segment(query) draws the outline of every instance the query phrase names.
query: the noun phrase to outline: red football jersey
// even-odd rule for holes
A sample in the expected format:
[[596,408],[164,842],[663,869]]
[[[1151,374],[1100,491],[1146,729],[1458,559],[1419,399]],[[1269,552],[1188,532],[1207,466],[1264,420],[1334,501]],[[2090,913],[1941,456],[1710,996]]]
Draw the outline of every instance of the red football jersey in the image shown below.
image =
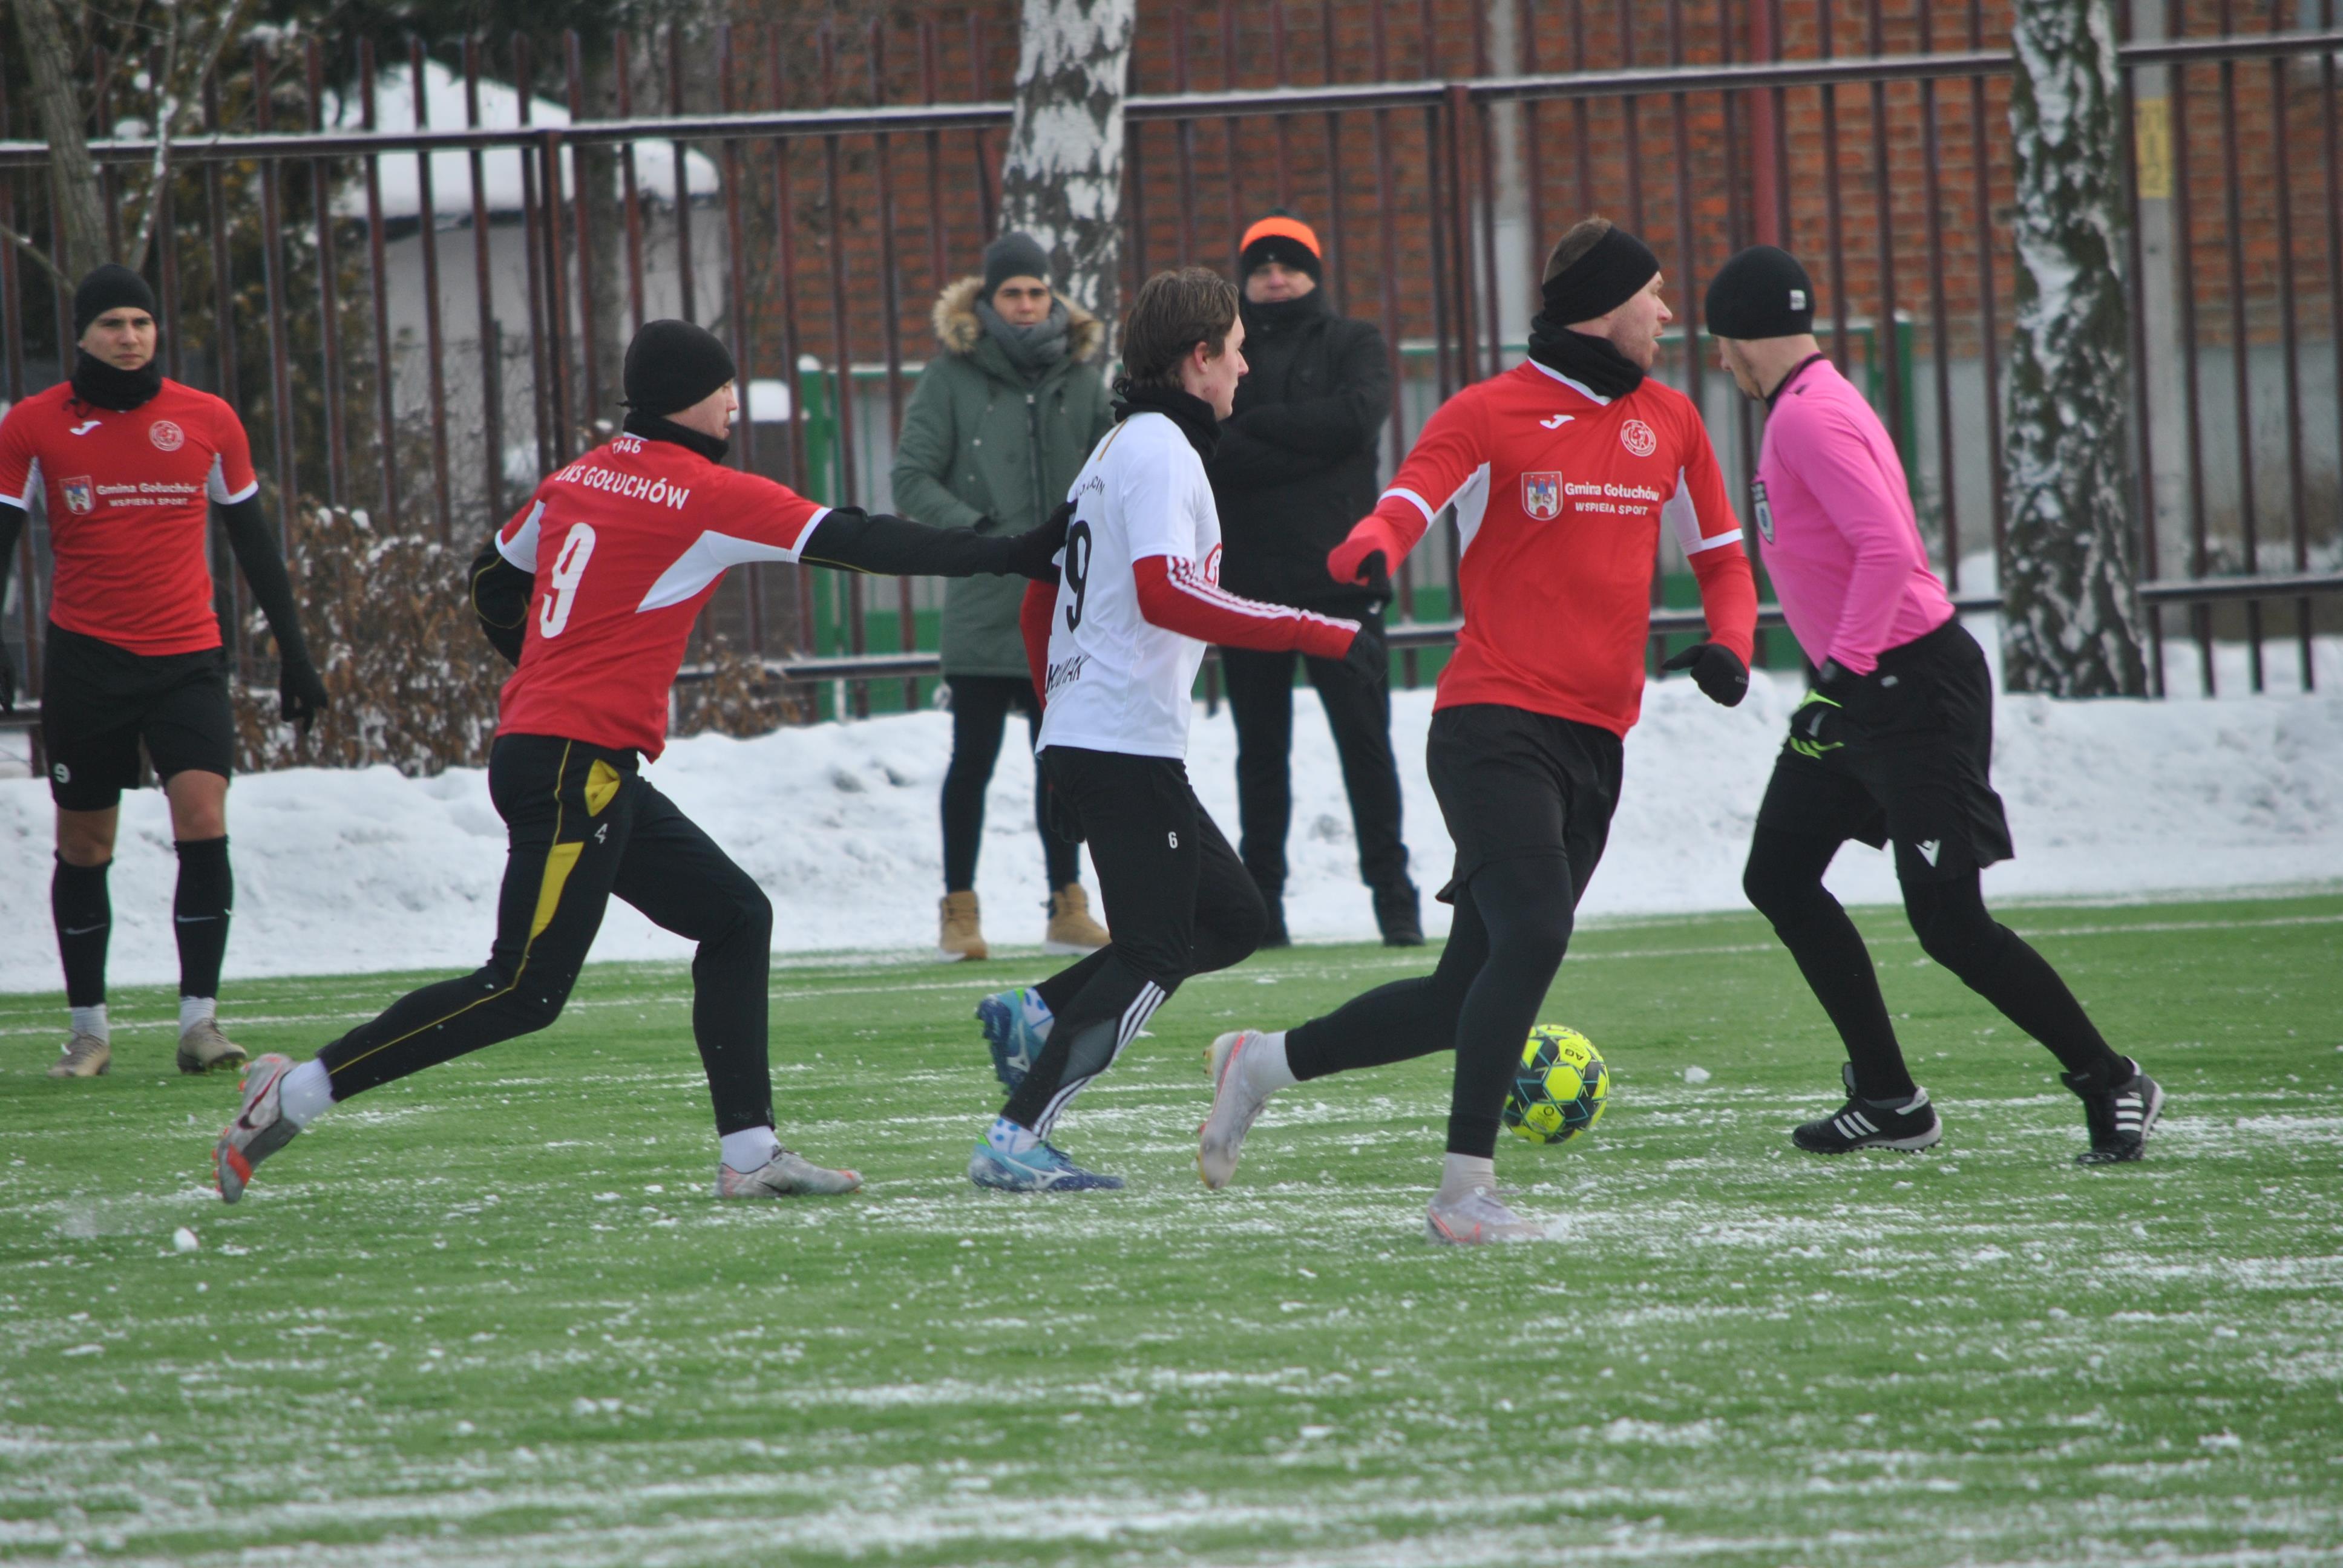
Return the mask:
[[1694,568],[1712,638],[1747,661],[1755,640],[1755,588],[1715,457],[1696,408],[1684,394],[1648,377],[1633,392],[1609,399],[1533,360],[1462,391],[1433,413],[1375,510],[1412,544],[1446,504],[1455,503],[1462,547],[1459,571],[1463,622],[1456,652],[1439,678],[1435,708],[1486,703],[1517,707],[1624,733],[1638,719],[1660,526],[1668,523]]
[[17,403],[0,422],[0,497],[29,510],[35,494],[45,494],[55,566],[48,618],[58,626],[147,657],[196,652],[221,646],[206,558],[208,502],[240,502],[257,490],[246,431],[229,405],[212,395],[165,378],[158,396],[127,413],[94,407],[75,397],[70,383],[60,383]]
[[759,561],[794,562],[828,509],[762,477],[722,467],[679,445],[624,434],[549,476],[497,536],[498,549],[515,568],[537,574],[520,663],[501,689],[499,732],[556,736],[657,758],[664,748],[669,692],[697,615],[729,567]]

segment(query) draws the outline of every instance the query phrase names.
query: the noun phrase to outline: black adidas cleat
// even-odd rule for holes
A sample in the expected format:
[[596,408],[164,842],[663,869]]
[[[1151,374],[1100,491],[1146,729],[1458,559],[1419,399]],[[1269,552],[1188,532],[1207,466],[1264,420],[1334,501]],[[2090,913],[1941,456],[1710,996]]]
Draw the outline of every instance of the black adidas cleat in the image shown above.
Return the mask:
[[2164,1101],[2163,1090],[2132,1059],[2123,1058],[2130,1077],[2117,1085],[2104,1086],[2093,1075],[2061,1073],[2062,1081],[2082,1100],[2091,1142],[2090,1149],[2074,1157],[2077,1165],[2089,1166],[2140,1161],[2147,1139],[2160,1115]]
[[1916,1152],[1935,1146],[1943,1137],[1942,1124],[1923,1088],[1904,1102],[1864,1099],[1856,1091],[1852,1065],[1843,1065],[1842,1074],[1849,1093],[1848,1102],[1832,1115],[1801,1124],[1793,1131],[1793,1141],[1798,1148],[1815,1153],[1841,1154],[1870,1147]]

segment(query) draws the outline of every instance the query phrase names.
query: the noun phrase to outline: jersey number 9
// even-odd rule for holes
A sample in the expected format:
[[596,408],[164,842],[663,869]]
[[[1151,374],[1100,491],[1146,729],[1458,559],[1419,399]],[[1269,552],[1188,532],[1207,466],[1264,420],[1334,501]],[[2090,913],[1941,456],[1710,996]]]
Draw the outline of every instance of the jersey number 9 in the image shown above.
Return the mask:
[[1064,611],[1068,631],[1078,629],[1082,617],[1089,568],[1092,552],[1092,534],[1087,521],[1076,520],[1071,525],[1063,549],[1061,576],[1073,593],[1073,601]]
[[583,522],[572,525],[555,560],[541,605],[538,624],[541,634],[548,638],[558,637],[565,628],[574,603],[576,590],[587,567],[596,543],[596,530]]

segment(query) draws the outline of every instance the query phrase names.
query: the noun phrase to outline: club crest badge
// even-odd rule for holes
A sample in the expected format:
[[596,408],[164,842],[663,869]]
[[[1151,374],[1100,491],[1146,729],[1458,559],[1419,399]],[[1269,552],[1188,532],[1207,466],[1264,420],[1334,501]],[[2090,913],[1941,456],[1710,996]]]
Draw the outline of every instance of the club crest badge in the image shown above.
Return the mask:
[[1522,505],[1527,515],[1535,520],[1553,520],[1561,511],[1563,476],[1557,471],[1542,472],[1525,472],[1522,477]]
[[173,421],[160,418],[150,426],[149,435],[152,444],[159,450],[166,452],[176,451],[184,445],[185,436],[182,427]]
[[60,487],[67,511],[74,515],[87,515],[94,510],[94,483],[90,476],[63,479]]
[[1754,480],[1752,484],[1753,513],[1759,533],[1766,544],[1771,545],[1775,539],[1775,526],[1765,483],[1761,480]]
[[1631,418],[1622,423],[1621,438],[1626,451],[1636,457],[1648,457],[1655,452],[1658,444],[1655,433],[1648,424],[1639,419]]

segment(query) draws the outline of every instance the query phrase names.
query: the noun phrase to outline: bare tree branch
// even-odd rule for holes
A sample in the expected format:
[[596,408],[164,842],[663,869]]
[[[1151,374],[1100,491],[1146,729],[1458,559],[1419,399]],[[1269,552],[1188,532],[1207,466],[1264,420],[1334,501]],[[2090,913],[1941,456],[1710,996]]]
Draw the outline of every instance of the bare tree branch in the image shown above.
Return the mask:
[[70,291],[75,286],[75,280],[67,276],[48,254],[32,240],[6,225],[0,223],[0,240],[15,246],[43,267],[61,288]]
[[161,78],[156,83],[156,149],[144,206],[126,264],[143,270],[153,239],[166,180],[170,176],[169,148],[184,116],[193,114],[201,84],[215,68],[227,43],[239,32],[252,0],[233,0],[204,48],[183,66],[180,47],[185,7],[170,7],[166,59]]
[[84,106],[74,71],[75,48],[55,0],[15,0],[14,6],[36,112],[49,146],[52,198],[62,232],[65,271],[84,272],[107,257],[106,232],[96,166],[89,154]]

